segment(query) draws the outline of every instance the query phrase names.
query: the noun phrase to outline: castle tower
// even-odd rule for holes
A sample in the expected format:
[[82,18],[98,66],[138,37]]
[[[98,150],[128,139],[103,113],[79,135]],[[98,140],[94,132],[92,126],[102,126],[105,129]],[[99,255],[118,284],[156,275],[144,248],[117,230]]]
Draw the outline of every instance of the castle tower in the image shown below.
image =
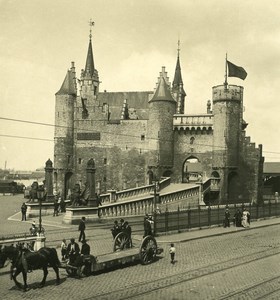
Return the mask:
[[224,190],[221,191],[221,198],[228,202],[229,184],[233,184],[234,180],[235,189],[238,190],[240,183],[238,177],[238,167],[240,163],[241,142],[240,144],[243,121],[243,87],[234,85],[222,85],[213,87],[213,129],[214,127],[213,136],[213,166],[220,175],[220,177],[224,182]]
[[177,61],[176,65],[174,78],[172,86],[172,92],[175,99],[177,103],[176,108],[176,113],[179,114],[184,114],[184,107],[186,94],[183,87],[183,82],[181,73],[180,60],[179,54],[180,48],[179,49],[180,41],[178,41],[178,50]]
[[[85,67],[86,68],[81,70],[81,76],[80,80],[81,86],[80,94],[83,99],[87,99],[87,103],[88,105],[92,105],[91,101],[95,101],[99,91],[99,79],[98,72],[95,68],[94,61],[92,46],[92,38],[91,27],[90,28],[89,43],[86,61]],[[90,22],[90,26],[94,26],[93,25],[93,22]]]
[[165,67],[162,67],[162,72],[161,72],[156,90],[152,98],[149,102],[149,111],[148,130],[149,148],[151,151],[150,159],[148,165],[154,167],[158,167],[159,171],[153,170],[153,172],[156,172],[158,177],[161,176],[164,169],[169,168],[173,166],[173,146],[173,116],[176,110],[176,102],[171,94],[170,87],[166,81],[167,75],[166,77]]
[[73,61],[72,63],[71,69],[67,71],[66,75],[60,90],[56,93],[55,108],[55,129],[54,138],[55,142],[54,149],[55,156],[54,157],[54,166],[55,170],[54,179],[54,189],[62,193],[62,196],[66,196],[70,184],[70,180],[73,169],[73,154],[74,110],[74,105],[77,93],[75,82],[75,67]]

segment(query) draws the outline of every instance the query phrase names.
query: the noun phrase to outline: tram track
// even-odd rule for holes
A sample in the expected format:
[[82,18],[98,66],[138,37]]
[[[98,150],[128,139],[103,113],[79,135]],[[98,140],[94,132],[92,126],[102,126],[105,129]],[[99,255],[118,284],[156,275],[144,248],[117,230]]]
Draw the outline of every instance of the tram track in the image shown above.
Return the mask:
[[275,289],[275,286],[279,286],[280,281],[280,277],[279,275],[270,278],[266,280],[263,280],[246,288],[243,288],[233,292],[228,293],[227,295],[223,295],[219,297],[219,300],[232,299],[239,299],[242,295],[242,297],[247,299],[251,299],[256,295],[258,295],[257,298],[254,298],[255,300],[259,300],[264,299],[271,296],[271,295],[279,292],[280,288]]
[[[113,300],[122,299],[140,299],[139,296],[148,295],[160,290],[163,290],[172,286],[179,285],[190,281],[195,280],[222,272],[239,267],[245,263],[252,263],[274,256],[279,255],[280,251],[279,247],[274,247],[274,248],[257,252],[252,254],[248,254],[241,257],[231,259],[205,266],[170,276],[166,276],[152,281],[153,282],[146,282],[134,283],[133,286],[128,286],[117,289],[111,292],[104,293],[100,293],[87,299],[115,299]],[[233,298],[238,299],[238,295],[244,295],[244,292],[250,293],[252,291],[258,286],[262,290],[262,285],[266,283],[263,281],[248,288],[247,291],[243,289],[227,295],[221,295],[221,299],[228,299]],[[277,281],[280,277],[276,275],[272,280]],[[269,285],[270,279],[267,280],[267,285]]]

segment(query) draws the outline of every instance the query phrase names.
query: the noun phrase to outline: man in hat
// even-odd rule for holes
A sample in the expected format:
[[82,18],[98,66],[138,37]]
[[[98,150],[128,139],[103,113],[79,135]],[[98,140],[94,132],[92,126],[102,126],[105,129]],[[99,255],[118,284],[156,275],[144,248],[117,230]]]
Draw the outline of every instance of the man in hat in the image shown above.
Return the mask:
[[82,243],[81,251],[81,255],[90,255],[90,247],[88,243],[87,244],[87,240],[83,240]]
[[230,227],[230,213],[228,207],[226,207],[225,214],[224,225],[225,229],[226,227]]
[[74,238],[72,238],[71,237],[70,242],[67,247],[67,257],[69,257],[70,263],[74,264],[76,260],[80,253],[80,249],[78,243],[76,243]]

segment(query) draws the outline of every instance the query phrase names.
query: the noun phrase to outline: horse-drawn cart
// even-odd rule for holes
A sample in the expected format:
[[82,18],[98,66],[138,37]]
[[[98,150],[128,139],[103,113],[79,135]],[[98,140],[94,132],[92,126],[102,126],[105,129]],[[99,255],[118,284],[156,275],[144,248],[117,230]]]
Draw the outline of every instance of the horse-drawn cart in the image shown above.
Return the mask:
[[132,243],[131,238],[123,232],[121,232],[114,238],[113,252],[111,253],[100,255],[97,258],[91,255],[83,257],[82,263],[78,264],[63,263],[61,267],[66,269],[68,275],[88,276],[96,272],[118,267],[127,264],[132,263],[139,262],[144,265],[151,263],[155,260],[157,255],[162,253],[163,249],[158,247],[156,241],[154,237],[149,235],[149,236],[144,237],[140,244],[139,248],[133,246]]

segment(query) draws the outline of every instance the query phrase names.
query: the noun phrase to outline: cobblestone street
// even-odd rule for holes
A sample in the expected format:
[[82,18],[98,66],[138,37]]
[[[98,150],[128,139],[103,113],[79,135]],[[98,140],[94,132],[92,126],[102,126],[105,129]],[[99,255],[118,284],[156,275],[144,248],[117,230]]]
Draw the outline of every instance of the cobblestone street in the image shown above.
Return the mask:
[[[43,275],[41,270],[34,271],[27,276],[30,290],[24,293],[14,286],[14,282],[10,280],[9,265],[0,270],[0,291],[1,299],[127,299],[230,299],[280,299],[280,268],[279,264],[280,254],[280,240],[279,236],[280,220],[266,220],[252,223],[252,229],[233,231],[233,228],[207,229],[160,237],[156,239],[164,251],[154,263],[145,266],[137,264],[121,268],[79,279],[68,277],[64,269],[60,269],[61,282],[60,286],[55,286],[55,274],[50,268],[45,287],[40,289],[38,285]],[[21,196],[2,197],[0,199],[3,208],[0,213],[1,219],[0,224],[1,228],[0,235],[25,232],[29,229],[30,223],[18,221],[21,217],[17,213],[23,200]],[[46,230],[47,245],[57,247],[57,251],[60,256],[59,244],[62,238],[78,237],[77,226],[61,224],[61,217],[43,216],[43,224]],[[95,228],[92,224],[87,227],[86,233],[90,241],[92,253],[97,256],[106,253],[112,252],[112,238],[109,230],[101,227]],[[171,265],[168,250],[170,241],[176,241],[176,263]],[[219,233],[219,230],[232,233],[195,239],[203,234],[207,235],[210,231]],[[136,236],[134,243],[137,248],[140,243],[140,236]],[[22,278],[20,274],[18,278],[22,283]],[[192,235],[192,240],[186,241]],[[253,227],[259,225],[258,229]]]

